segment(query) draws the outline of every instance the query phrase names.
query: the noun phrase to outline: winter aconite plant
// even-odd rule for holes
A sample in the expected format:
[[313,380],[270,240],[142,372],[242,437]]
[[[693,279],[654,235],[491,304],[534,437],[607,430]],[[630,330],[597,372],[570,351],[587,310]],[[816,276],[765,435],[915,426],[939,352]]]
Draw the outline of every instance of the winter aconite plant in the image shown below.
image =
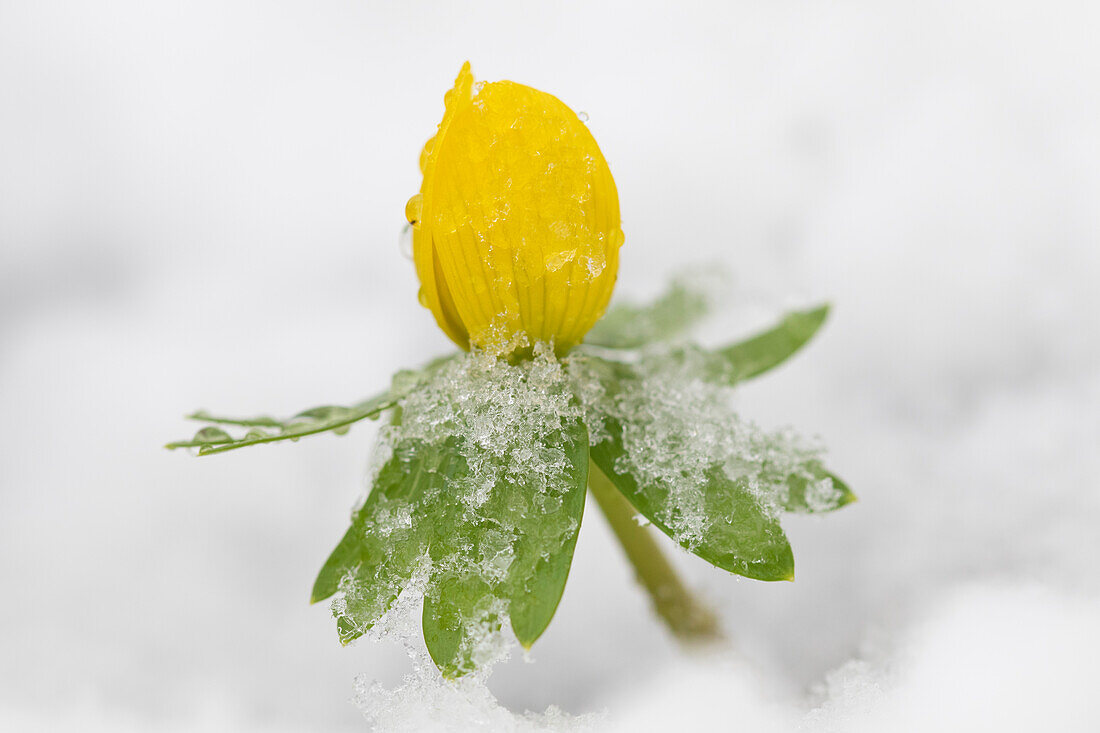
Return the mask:
[[491,663],[508,628],[528,648],[548,627],[563,593],[589,491],[611,525],[662,619],[682,638],[713,636],[714,618],[692,598],[676,577],[648,523],[700,558],[727,571],[758,580],[791,580],[794,558],[779,521],[783,512],[824,512],[853,500],[846,485],[824,468],[819,449],[787,431],[767,432],[741,418],[729,407],[730,388],[777,366],[805,344],[826,319],[826,306],[786,315],[773,329],[716,351],[685,344],[680,335],[706,311],[705,298],[680,281],[651,307],[619,307],[604,315],[616,279],[622,234],[616,188],[606,161],[583,121],[557,98],[513,82],[475,83],[467,63],[446,95],[444,120],[421,154],[422,188],[407,204],[421,303],[462,351],[394,376],[389,390],[355,405],[315,407],[287,420],[223,418],[200,411],[190,417],[207,424],[191,440],[170,444],[206,455],[324,432],[344,433],[355,421],[386,416],[376,447],[371,489],[315,580],[313,602],[331,598],[341,642],[347,644],[422,598],[422,636],[431,657],[448,678],[464,674]]

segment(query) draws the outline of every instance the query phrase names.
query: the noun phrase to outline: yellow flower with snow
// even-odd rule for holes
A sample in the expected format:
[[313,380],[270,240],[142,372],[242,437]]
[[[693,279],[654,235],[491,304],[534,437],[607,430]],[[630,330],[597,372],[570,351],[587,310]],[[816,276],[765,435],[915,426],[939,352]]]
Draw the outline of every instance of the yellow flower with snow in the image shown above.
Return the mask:
[[462,348],[476,347],[501,356],[551,339],[560,355],[579,342],[605,311],[617,276],[619,249],[623,242],[617,191],[607,163],[582,119],[555,96],[509,81],[475,83],[468,62],[461,69],[453,89],[445,95],[445,113],[436,135],[426,144],[419,160],[424,179],[420,191],[407,204],[406,215],[413,228],[414,261],[421,285],[420,302],[431,311],[442,330]]

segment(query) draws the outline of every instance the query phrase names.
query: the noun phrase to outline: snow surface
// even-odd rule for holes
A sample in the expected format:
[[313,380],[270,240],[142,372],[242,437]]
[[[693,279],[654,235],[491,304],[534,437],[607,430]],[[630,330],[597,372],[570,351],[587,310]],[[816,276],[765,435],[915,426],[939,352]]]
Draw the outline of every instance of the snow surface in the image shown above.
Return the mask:
[[[492,3],[475,12],[427,4],[198,2],[180,6],[132,1],[99,5],[53,1],[5,5],[0,30],[0,406],[0,730],[273,731],[366,729],[354,696],[385,726],[496,725],[657,729],[664,720],[690,730],[1098,730],[1100,559],[1100,184],[1098,11],[1092,3],[787,3],[678,6]],[[416,155],[442,110],[441,96],[466,57],[484,78],[511,78],[551,91],[586,113],[619,184],[625,234],[619,294],[650,297],[682,266],[716,260],[736,275],[726,315],[702,329],[709,344],[767,323],[783,307],[831,299],[835,309],[820,338],[798,360],[739,392],[739,412],[766,427],[793,425],[829,445],[829,463],[861,500],[830,517],[786,517],[797,563],[796,583],[742,582],[680,553],[676,564],[719,611],[731,645],[703,658],[684,655],[657,625],[597,513],[588,512],[559,614],[528,660],[515,656],[488,680],[492,698],[402,682],[415,669],[397,644],[339,646],[327,608],[305,603],[315,573],[347,524],[377,427],[201,459],[161,451],[163,442],[189,434],[179,416],[195,408],[280,413],[372,395],[398,367],[419,364],[449,348],[415,298],[415,277],[396,245],[405,201],[417,188]],[[522,718],[556,704],[563,714]]]

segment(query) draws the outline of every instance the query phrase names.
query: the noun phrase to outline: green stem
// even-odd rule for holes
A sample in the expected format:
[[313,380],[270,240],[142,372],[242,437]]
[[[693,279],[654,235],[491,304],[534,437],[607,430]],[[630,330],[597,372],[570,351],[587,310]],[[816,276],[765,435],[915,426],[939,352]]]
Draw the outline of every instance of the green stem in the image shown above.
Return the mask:
[[657,613],[680,640],[690,642],[712,641],[721,637],[716,617],[712,611],[694,597],[684,584],[660,549],[648,527],[639,525],[635,520],[636,510],[594,463],[590,462],[589,488],[635,570],[639,581],[649,593]]

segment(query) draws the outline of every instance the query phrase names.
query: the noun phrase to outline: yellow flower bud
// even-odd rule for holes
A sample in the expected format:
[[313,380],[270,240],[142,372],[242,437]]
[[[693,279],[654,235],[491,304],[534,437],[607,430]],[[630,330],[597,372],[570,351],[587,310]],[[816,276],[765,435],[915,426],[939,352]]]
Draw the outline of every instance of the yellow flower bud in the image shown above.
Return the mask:
[[443,331],[462,348],[476,347],[501,356],[551,339],[560,355],[579,342],[605,311],[617,276],[619,247],[623,244],[617,191],[607,164],[588,128],[569,107],[550,94],[508,81],[475,84],[468,61],[461,69],[453,89],[445,95],[445,113],[436,135],[427,143],[419,160],[424,179],[420,192],[409,200],[405,213],[413,228],[414,260],[421,285],[420,302],[432,312]]

